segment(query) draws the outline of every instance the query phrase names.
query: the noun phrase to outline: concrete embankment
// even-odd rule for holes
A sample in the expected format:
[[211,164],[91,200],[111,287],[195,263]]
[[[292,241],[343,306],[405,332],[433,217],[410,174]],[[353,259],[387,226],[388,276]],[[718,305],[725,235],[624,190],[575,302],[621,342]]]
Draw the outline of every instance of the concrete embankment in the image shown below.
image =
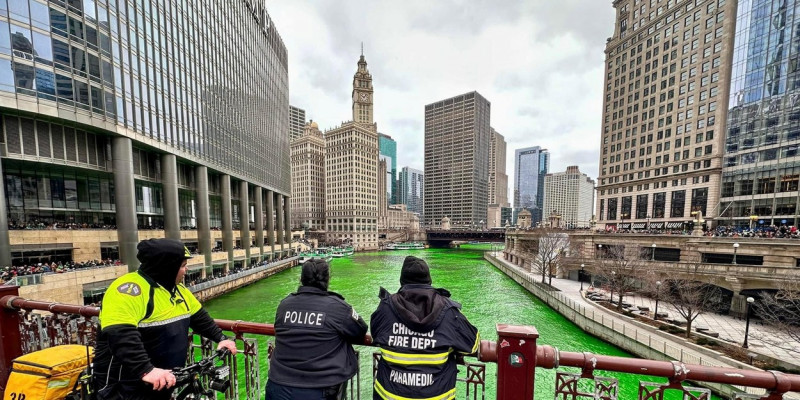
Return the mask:
[[261,267],[258,267],[235,274],[205,282],[190,287],[194,295],[202,302],[215,298],[273,275],[298,265],[298,257],[294,257],[288,259],[274,262]]
[[[656,360],[675,360],[689,364],[755,370],[759,369],[726,357],[721,353],[685,341],[628,317],[618,315],[601,307],[597,307],[571,299],[561,292],[545,290],[531,273],[494,256],[487,252],[484,257],[487,261],[556,311],[585,331],[607,342],[615,345],[639,357]],[[732,398],[734,394],[744,391],[753,394],[763,394],[764,390],[753,388],[746,388],[710,383],[701,383],[706,387],[727,398]],[[800,394],[786,394],[785,399],[800,399]]]

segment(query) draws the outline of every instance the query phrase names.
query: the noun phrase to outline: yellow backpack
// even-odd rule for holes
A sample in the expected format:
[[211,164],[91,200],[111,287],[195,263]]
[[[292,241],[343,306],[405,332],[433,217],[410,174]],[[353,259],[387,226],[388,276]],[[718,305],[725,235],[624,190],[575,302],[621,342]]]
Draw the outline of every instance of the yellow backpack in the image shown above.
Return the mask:
[[4,400],[48,400],[63,399],[75,389],[77,381],[81,373],[85,370],[93,355],[93,348],[81,345],[62,345],[41,350],[18,357],[13,361],[11,372],[5,390]]

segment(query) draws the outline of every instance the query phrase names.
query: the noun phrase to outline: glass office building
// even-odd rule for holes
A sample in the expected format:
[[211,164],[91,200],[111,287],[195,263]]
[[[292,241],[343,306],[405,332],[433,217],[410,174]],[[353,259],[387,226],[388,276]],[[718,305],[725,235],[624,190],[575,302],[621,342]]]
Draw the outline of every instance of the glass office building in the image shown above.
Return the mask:
[[738,8],[724,163],[721,189],[720,224],[744,227],[797,225],[798,185],[800,178],[800,67],[800,32],[795,28],[800,21],[800,2],[793,0],[740,0]]
[[[389,204],[398,204],[397,193],[397,143],[391,136],[383,134],[379,134],[379,160],[386,160],[387,164],[386,184],[387,200],[388,204],[386,205],[387,209]],[[383,207],[383,205],[378,206]]]
[[549,169],[550,161],[549,152],[545,149],[536,146],[528,148],[518,149],[515,152],[514,198],[515,215],[523,209],[527,209],[531,212],[532,218],[532,227],[542,221],[544,200],[545,193],[544,188],[544,181]]
[[[190,236],[209,263],[212,239],[207,231],[217,228],[223,231],[221,247],[232,254],[235,236],[240,247],[265,243],[260,231],[254,243],[248,231],[270,229],[268,241],[288,242],[288,198],[290,191],[287,51],[265,8],[253,1],[199,2],[167,0],[0,0],[0,120],[3,126],[0,147],[4,180],[0,229],[33,228],[49,227],[100,228],[116,230],[121,260],[136,267],[135,246],[141,229],[164,230],[164,236],[181,238],[180,228],[197,231]],[[7,253],[11,245],[8,231],[0,232],[0,253]],[[0,258],[0,266],[12,263]],[[273,227],[281,233],[274,238]]]

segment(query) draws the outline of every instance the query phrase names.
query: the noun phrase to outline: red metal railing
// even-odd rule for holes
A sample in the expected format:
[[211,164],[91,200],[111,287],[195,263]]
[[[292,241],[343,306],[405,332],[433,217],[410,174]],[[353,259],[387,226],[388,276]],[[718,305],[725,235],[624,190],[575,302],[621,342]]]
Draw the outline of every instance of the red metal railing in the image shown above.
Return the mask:
[[[608,371],[666,378],[669,383],[663,384],[639,382],[639,400],[661,399],[665,391],[679,391],[688,399],[710,399],[710,390],[683,386],[685,382],[703,382],[749,388],[763,389],[761,394],[747,394],[743,392],[730,396],[735,399],[752,399],[773,400],[798,397],[783,396],[789,392],[800,392],[800,375],[786,374],[774,371],[755,371],[702,366],[677,362],[636,359],[571,352],[561,352],[550,346],[537,346],[538,333],[534,327],[497,324],[497,341],[482,340],[478,356],[479,361],[497,363],[497,400],[534,399],[535,368],[556,369],[560,367],[578,367],[581,371],[576,374],[557,372],[555,392],[555,399],[579,399],[583,398],[616,399],[618,395],[618,383],[613,379],[594,376],[596,371]],[[39,346],[60,344],[68,342],[92,344],[97,326],[90,321],[100,313],[96,307],[59,304],[28,300],[18,297],[16,287],[0,287],[0,378],[0,389],[4,389],[12,360],[25,352],[35,350],[36,346],[26,342],[39,340]],[[243,337],[247,334],[273,336],[275,331],[272,325],[242,321],[216,320],[223,330],[233,332],[238,340],[244,342],[245,364],[257,367],[257,347],[254,339]],[[246,398],[261,398],[258,376],[247,370],[245,380]],[[480,373],[468,369],[466,381],[483,381],[483,377],[476,378]],[[47,311],[51,314],[34,318],[34,323],[28,321],[33,311]],[[228,398],[238,398],[238,386],[228,392]],[[31,336],[31,324],[44,333]],[[585,390],[587,380],[593,386],[591,390]],[[365,345],[370,345],[371,339],[367,338]]]

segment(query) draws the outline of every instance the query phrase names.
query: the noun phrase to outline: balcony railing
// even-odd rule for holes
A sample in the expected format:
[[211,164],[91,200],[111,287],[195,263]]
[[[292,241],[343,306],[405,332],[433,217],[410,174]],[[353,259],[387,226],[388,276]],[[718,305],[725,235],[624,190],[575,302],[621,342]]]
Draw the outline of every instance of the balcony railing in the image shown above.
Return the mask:
[[221,277],[217,278],[193,285],[188,287],[192,292],[196,292],[222,284],[230,282],[244,277],[281,266],[299,259],[299,257],[291,257],[289,258],[272,262],[262,266],[251,268]]
[[[596,376],[598,370],[665,378],[667,383],[639,382],[638,398],[644,400],[661,400],[666,392],[680,392],[685,399],[705,400],[711,398],[710,390],[685,386],[686,382],[702,382],[763,389],[765,393],[757,395],[742,393],[734,394],[733,399],[750,399],[773,400],[799,398],[790,392],[800,391],[800,376],[773,371],[755,371],[687,364],[676,361],[660,361],[560,351],[550,346],[537,346],[538,333],[534,327],[497,324],[497,341],[482,340],[477,356],[478,362],[466,362],[466,376],[459,377],[465,387],[461,394],[473,399],[483,399],[485,394],[486,370],[483,363],[497,363],[497,400],[534,399],[535,368],[554,369],[561,367],[575,367],[581,369],[579,373],[557,372],[554,391],[555,399],[618,399],[619,383],[616,379]],[[27,300],[19,297],[15,287],[1,287],[0,292],[0,338],[0,389],[4,390],[12,360],[25,353],[60,344],[76,344],[93,345],[96,337],[98,309],[94,307],[59,304]],[[266,362],[269,349],[262,355],[255,337],[275,335],[273,325],[241,321],[217,320],[218,325],[224,330],[233,333],[241,351],[227,360],[231,368],[232,387],[225,395],[226,399],[261,399],[264,385],[259,367],[260,362]],[[349,399],[360,399],[363,391],[372,391],[361,385],[360,373],[348,383]],[[189,351],[188,357],[211,354],[214,345],[208,341],[200,340]],[[359,346],[361,353],[371,353],[373,368],[379,356],[371,348],[371,339],[367,337],[364,346]]]

